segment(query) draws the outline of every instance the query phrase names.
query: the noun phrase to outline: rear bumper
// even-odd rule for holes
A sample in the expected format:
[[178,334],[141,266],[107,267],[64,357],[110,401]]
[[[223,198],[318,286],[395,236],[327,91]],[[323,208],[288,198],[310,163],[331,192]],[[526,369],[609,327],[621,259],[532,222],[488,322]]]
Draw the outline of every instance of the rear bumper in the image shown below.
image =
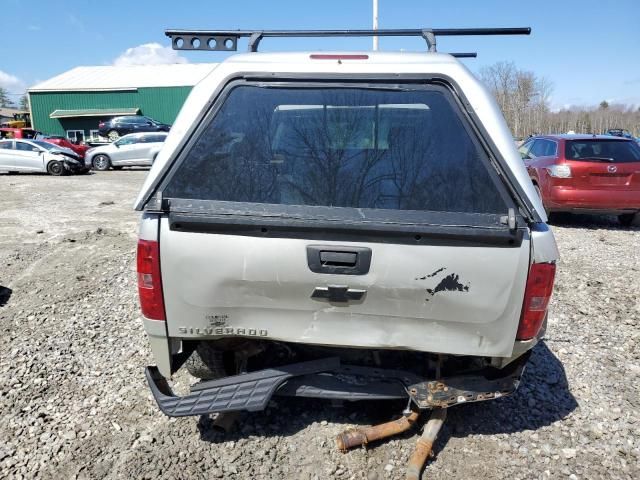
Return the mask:
[[598,213],[608,213],[612,214],[633,212],[640,211],[640,190],[628,190],[580,189],[569,186],[559,185],[561,186],[550,186],[545,197],[545,207],[550,211],[555,211],[576,212],[580,211]]
[[190,394],[177,397],[156,367],[146,367],[146,377],[154,397],[161,411],[169,416],[178,417],[237,411],[263,411],[273,395],[350,400],[410,398],[413,404],[420,409],[444,408],[463,403],[494,399],[513,393],[517,388],[529,354],[527,353],[503,369],[489,369],[468,374],[436,379],[423,379],[409,372],[365,367],[342,365],[337,357],[328,358],[305,362],[202,382],[193,386]]

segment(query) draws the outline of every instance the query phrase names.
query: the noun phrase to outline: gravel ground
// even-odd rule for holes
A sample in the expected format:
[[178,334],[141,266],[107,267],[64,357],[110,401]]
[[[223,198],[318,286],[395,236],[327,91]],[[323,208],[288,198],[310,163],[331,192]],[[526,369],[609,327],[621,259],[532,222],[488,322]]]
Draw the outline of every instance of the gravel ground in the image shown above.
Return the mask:
[[[346,454],[337,453],[333,437],[347,426],[390,420],[404,405],[381,402],[333,407],[327,402],[277,398],[264,413],[242,414],[234,432],[224,435],[213,430],[210,418],[169,419],[159,412],[145,385],[142,368],[152,361],[138,314],[134,263],[136,213],[130,209],[146,171],[125,171],[56,178],[38,175],[0,176],[0,438],[0,478],[231,478],[372,479],[403,478],[407,461],[417,437],[412,433]],[[424,476],[437,479],[464,478],[552,479],[640,478],[640,229],[620,229],[612,218],[579,216],[553,226],[562,253],[546,342],[537,346],[520,388],[513,397],[452,408]]]

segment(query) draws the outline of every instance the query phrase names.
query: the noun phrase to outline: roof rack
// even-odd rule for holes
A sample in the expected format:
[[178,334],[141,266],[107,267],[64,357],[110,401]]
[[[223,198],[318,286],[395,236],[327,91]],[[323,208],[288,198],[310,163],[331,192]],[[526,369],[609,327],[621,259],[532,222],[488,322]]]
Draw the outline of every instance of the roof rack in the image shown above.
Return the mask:
[[[186,30],[170,29],[165,31],[165,35],[171,38],[173,50],[233,51],[237,51],[237,42],[240,37],[249,37],[248,52],[257,52],[260,41],[267,37],[361,37],[384,36],[414,36],[421,37],[426,41],[429,52],[436,52],[436,36],[477,36],[500,35],[529,35],[532,30],[528,27],[520,28],[493,28],[411,29],[350,30]],[[477,53],[454,53],[451,55],[464,58],[474,58]]]

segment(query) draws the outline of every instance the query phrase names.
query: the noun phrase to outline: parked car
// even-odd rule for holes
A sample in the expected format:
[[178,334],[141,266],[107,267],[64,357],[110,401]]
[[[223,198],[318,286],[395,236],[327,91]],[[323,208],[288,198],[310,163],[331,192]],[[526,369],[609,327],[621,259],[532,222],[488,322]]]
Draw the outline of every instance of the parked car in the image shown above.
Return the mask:
[[606,135],[621,137],[632,139],[636,138],[629,132],[629,131],[625,129],[614,128],[612,129],[607,130]]
[[4,127],[0,129],[0,139],[35,139],[40,132],[37,131],[30,128],[22,128]]
[[146,116],[135,115],[133,116],[123,116],[115,117],[105,122],[99,122],[98,129],[100,136],[107,137],[110,141],[114,141],[127,134],[145,132],[168,132],[172,126],[158,122]]
[[73,143],[65,137],[61,136],[42,136],[37,139],[60,146],[69,149],[73,151],[82,159],[84,159],[86,153],[90,147],[86,145]]
[[89,168],[104,171],[110,168],[119,169],[125,166],[151,166],[162,146],[168,134],[160,132],[158,133],[141,133],[125,135],[118,140],[110,144],[89,149],[86,153],[85,158],[85,165]]
[[74,152],[40,140],[5,139],[0,141],[0,170],[11,172],[45,172],[56,176],[71,173],[84,173],[88,171],[84,166],[79,156]]
[[617,215],[621,224],[628,226],[632,224],[640,211],[640,147],[634,140],[616,136],[574,135],[550,135],[535,137],[524,143],[519,149],[530,177],[548,213],[562,212],[609,214]]
[[[141,211],[137,261],[139,294],[144,323],[156,364],[147,368],[147,380],[160,409],[170,417],[265,408],[273,394],[354,400],[388,398],[407,399],[414,410],[444,407],[508,395],[516,389],[531,350],[544,333],[558,253],[542,204],[530,181],[499,108],[477,78],[452,56],[439,54],[350,52],[325,54],[293,53],[249,53],[228,57],[192,91],[137,200],[136,209]],[[168,380],[183,364],[196,378],[209,379],[182,396],[173,393]]]

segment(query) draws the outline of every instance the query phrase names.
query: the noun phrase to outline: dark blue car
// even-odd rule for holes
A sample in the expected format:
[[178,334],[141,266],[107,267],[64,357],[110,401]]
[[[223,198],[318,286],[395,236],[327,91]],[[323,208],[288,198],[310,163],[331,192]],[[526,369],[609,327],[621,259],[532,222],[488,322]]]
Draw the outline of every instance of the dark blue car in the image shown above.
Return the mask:
[[172,126],[155,121],[149,117],[138,115],[124,116],[115,117],[105,122],[101,121],[98,126],[99,135],[106,137],[111,141],[118,140],[121,136],[132,133],[149,132],[168,132]]

